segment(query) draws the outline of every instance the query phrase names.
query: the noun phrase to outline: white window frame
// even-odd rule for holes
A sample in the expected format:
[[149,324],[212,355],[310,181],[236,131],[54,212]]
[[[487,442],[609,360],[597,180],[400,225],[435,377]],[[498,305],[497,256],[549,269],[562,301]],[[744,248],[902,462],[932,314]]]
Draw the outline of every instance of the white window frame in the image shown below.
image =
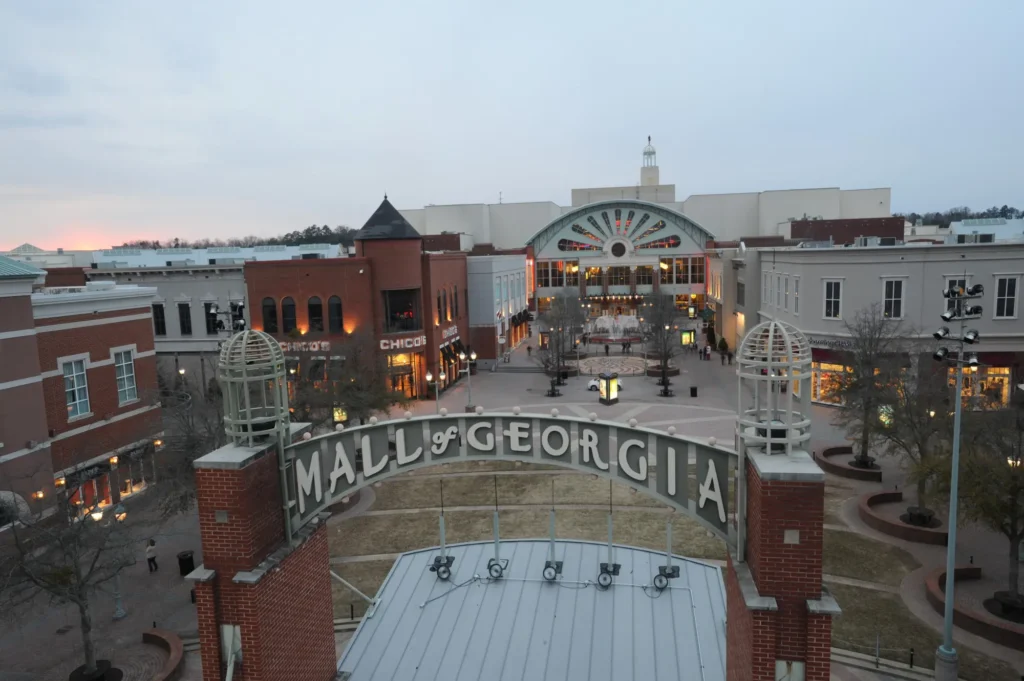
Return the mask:
[[[882,307],[883,319],[900,320],[904,319],[906,307],[906,277],[883,277],[882,284],[883,289],[882,294]],[[900,294],[897,300],[894,296],[891,300],[899,302],[900,315],[886,316],[886,308],[890,300],[887,293],[887,288],[889,283],[900,283]]]
[[[994,274],[995,284],[993,288],[993,320],[1015,320],[1019,316],[1021,275],[1017,274]],[[1014,315],[1003,315],[1001,316],[997,315],[999,299],[999,286],[1000,280],[1015,280],[1013,299]],[[1007,295],[1002,299],[1010,299]]]
[[[137,354],[137,345],[131,345],[115,347],[110,349],[110,356],[115,372],[115,383],[119,406],[125,406],[139,402],[137,383],[137,374],[135,370],[135,362]],[[129,362],[125,364],[118,362],[118,354],[128,353]],[[117,375],[125,367],[130,368],[130,375],[121,376]],[[123,391],[118,381],[122,378],[126,379],[126,387]],[[127,386],[127,377],[131,380],[130,390]]]
[[[60,370],[60,376],[64,384],[65,403],[67,408],[67,419],[69,423],[89,418],[93,415],[88,387],[88,371],[90,367],[90,357],[88,352],[81,354],[58,358],[57,363]],[[68,403],[67,375],[65,371],[65,365],[72,365],[73,376],[78,375],[73,365],[78,362],[82,363],[81,379],[85,394],[84,401],[76,399],[73,403]],[[84,410],[72,415],[70,408],[75,404],[81,404],[84,403]],[[76,379],[74,390],[78,391],[79,387]]]
[[[825,320],[842,320],[842,302],[844,283],[843,278],[822,278],[822,318]],[[829,283],[835,283],[839,284],[838,308],[838,312],[837,316],[828,316],[827,312],[829,300],[827,294]]]
[[781,287],[781,274],[776,274],[775,277],[774,288],[775,286],[775,307],[780,308],[782,303],[781,298],[782,294]]
[[[970,284],[971,275],[966,275],[961,274],[957,275],[944,275],[944,290],[948,291],[952,283],[963,281],[965,291],[970,288],[971,282]],[[952,300],[943,296],[942,301],[942,308],[941,312],[945,312],[951,309],[954,304]]]
[[790,278],[787,274],[783,280],[784,284],[783,299],[783,307],[784,311],[789,312]]
[[800,276],[794,276],[793,279],[794,284],[793,295],[793,313],[798,316],[800,314],[799,303],[800,285]]

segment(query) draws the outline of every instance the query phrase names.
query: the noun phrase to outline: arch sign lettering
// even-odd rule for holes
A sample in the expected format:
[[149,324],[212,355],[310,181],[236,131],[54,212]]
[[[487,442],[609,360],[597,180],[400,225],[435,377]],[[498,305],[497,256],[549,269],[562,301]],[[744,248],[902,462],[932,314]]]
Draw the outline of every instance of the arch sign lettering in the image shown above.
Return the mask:
[[734,546],[735,538],[728,521],[731,507],[729,483],[737,462],[734,451],[664,432],[612,422],[591,421],[577,418],[508,413],[490,413],[409,418],[349,429],[294,443],[285,449],[285,458],[291,465],[288,477],[292,528],[298,528],[320,512],[369,484],[412,470],[455,461],[515,461],[560,466],[626,484],[691,517]]

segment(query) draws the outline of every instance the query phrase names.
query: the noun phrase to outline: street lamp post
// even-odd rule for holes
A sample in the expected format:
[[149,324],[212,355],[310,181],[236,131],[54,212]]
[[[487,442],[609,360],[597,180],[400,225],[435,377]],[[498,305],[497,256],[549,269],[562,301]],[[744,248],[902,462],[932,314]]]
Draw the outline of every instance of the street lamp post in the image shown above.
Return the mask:
[[[468,357],[469,361],[464,369],[459,370],[460,374],[465,373],[467,377],[467,401],[466,412],[468,413],[473,411],[471,385],[471,375],[472,363],[476,361],[477,355],[475,351],[471,351]],[[463,351],[459,353],[459,358],[462,362],[466,362],[467,358],[467,354]]]
[[[114,591],[113,594],[115,602],[115,609],[112,619],[119,620],[127,616],[127,612],[124,607],[122,597],[120,577],[120,568],[114,573],[113,587]],[[118,528],[126,517],[126,510],[123,505],[119,503],[113,510],[114,521]],[[91,517],[98,522],[102,521],[103,513],[101,509],[96,509],[91,513]]]
[[963,374],[965,364],[975,368],[979,365],[975,354],[965,357],[964,347],[980,340],[977,330],[966,328],[966,321],[980,318],[983,307],[972,302],[982,298],[985,289],[978,283],[966,290],[956,284],[943,292],[943,296],[950,300],[950,306],[941,316],[943,322],[960,321],[959,336],[952,336],[948,327],[943,326],[933,334],[936,340],[955,342],[958,346],[955,358],[950,357],[947,347],[939,347],[933,356],[936,361],[953,363],[956,374],[954,400],[954,426],[952,447],[947,549],[943,641],[936,651],[935,677],[937,681],[955,681],[958,677],[958,654],[954,647],[952,634],[954,605],[957,515],[958,511],[958,490]]
[[441,383],[446,380],[446,373],[442,370],[439,375],[437,381],[433,381],[433,377],[432,373],[428,371],[425,377],[428,385],[432,385],[435,390],[435,397],[436,413],[439,413],[440,409],[439,402],[439,392]]

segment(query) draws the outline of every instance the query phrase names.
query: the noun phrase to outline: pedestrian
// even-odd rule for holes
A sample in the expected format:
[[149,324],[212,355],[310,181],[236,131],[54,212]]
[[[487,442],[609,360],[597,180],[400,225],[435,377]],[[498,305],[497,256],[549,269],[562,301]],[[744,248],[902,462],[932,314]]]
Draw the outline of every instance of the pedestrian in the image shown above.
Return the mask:
[[726,357],[725,353],[720,353],[721,355],[721,365],[723,365],[723,367],[726,363]]
[[528,358],[532,356],[532,346],[528,345],[527,348]]
[[153,572],[158,571],[158,566],[156,558],[155,540],[150,539],[145,549],[145,554],[147,561],[149,572]]
[[733,360],[734,356],[732,351],[728,351],[728,364],[731,365],[733,364]]
[[606,343],[604,347],[606,356],[609,356],[610,354],[610,348],[609,344]]

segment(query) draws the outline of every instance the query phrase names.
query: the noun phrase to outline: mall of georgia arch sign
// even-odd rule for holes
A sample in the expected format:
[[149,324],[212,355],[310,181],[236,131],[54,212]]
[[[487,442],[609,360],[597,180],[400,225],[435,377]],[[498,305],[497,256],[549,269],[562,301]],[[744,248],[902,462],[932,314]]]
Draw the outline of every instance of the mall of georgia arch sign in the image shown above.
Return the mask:
[[412,470],[457,461],[518,461],[559,466],[628,485],[689,516],[733,546],[736,540],[727,518],[736,501],[730,499],[730,480],[737,458],[733,451],[697,440],[642,427],[570,417],[509,413],[418,417],[371,424],[295,442],[285,449],[285,461],[291,463],[287,487],[293,528],[297,529],[322,511],[369,484]]

